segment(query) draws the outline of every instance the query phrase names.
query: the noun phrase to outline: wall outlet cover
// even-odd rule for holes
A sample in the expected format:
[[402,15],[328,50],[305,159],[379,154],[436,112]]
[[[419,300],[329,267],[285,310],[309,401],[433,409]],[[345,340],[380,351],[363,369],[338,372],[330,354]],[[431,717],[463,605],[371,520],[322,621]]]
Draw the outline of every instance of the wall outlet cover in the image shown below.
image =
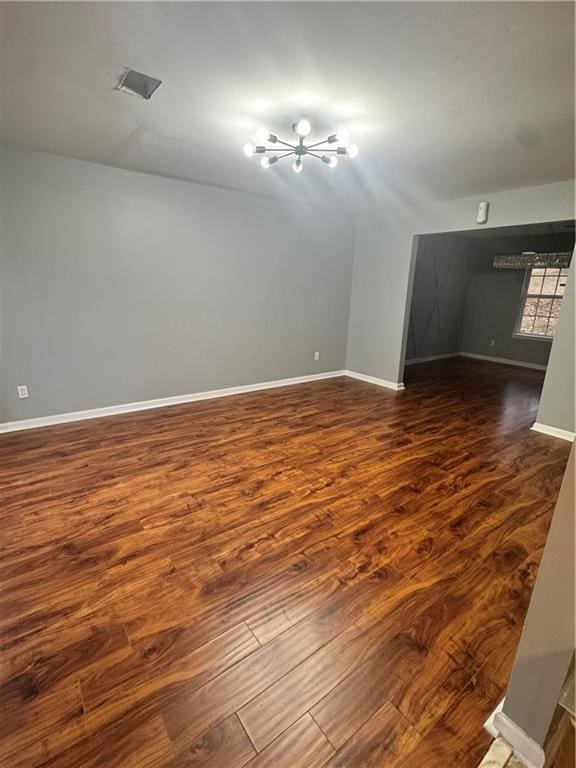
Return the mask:
[[319,360],[320,358],[320,354],[319,352],[315,352],[314,354],[314,358],[315,360]]
[[29,397],[29,394],[28,389],[26,385],[18,385],[17,387],[18,397],[21,399],[25,399]]

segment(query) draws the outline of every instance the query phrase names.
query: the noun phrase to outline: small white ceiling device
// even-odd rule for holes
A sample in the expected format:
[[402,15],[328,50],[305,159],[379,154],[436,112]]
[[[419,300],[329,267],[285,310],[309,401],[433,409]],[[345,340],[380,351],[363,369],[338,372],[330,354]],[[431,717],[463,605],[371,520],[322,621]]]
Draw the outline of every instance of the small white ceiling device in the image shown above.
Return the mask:
[[478,211],[476,219],[477,224],[484,224],[487,222],[488,218],[489,202],[484,201],[479,203]]

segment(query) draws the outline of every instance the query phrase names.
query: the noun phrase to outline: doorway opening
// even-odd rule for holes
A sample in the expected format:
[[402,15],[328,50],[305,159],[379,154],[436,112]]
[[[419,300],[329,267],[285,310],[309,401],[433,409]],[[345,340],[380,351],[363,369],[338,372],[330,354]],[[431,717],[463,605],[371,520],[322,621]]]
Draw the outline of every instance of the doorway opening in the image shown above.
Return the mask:
[[405,352],[404,381],[408,385],[418,378],[418,365],[433,363],[440,369],[452,358],[467,358],[482,362],[545,371],[556,331],[575,240],[575,222],[571,220],[547,223],[419,236],[415,260],[411,303]]

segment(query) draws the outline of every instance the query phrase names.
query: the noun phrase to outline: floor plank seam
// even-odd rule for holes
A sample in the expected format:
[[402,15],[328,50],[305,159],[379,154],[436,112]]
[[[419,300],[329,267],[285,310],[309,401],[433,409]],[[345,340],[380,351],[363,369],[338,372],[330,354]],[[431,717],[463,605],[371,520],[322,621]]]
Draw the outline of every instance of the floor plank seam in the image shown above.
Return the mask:
[[243,623],[246,627],[260,648],[264,647],[262,643],[259,640],[249,625],[245,620]]
[[307,712],[316,724],[330,745],[336,753],[338,751],[338,747],[332,742],[328,735],[320,725],[314,716],[312,712],[312,708],[316,706],[322,701],[322,699],[315,703]]
[[240,724],[242,729],[249,741],[249,742],[255,751],[256,755],[249,759],[248,764],[259,754],[259,752],[250,735],[247,730],[245,725],[237,710],[234,714]]

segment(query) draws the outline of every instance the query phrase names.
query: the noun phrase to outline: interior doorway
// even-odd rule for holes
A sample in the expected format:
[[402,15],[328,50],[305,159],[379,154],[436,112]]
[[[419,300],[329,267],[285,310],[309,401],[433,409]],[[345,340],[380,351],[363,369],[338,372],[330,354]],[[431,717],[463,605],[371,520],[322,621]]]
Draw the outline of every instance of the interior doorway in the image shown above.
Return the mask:
[[414,365],[461,357],[545,371],[557,326],[575,239],[575,224],[573,220],[547,223],[419,236],[417,249],[405,357],[404,381],[409,386]]

